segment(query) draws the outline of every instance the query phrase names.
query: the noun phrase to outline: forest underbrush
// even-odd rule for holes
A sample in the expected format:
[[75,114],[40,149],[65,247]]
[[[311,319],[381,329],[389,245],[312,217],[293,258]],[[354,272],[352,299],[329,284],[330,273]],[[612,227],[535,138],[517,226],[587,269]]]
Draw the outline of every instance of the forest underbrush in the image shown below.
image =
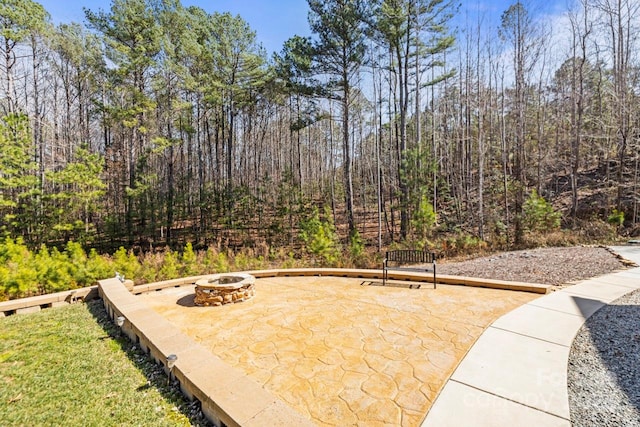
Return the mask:
[[440,262],[453,262],[471,259],[500,252],[545,247],[560,247],[614,243],[622,241],[628,233],[603,220],[579,221],[571,228],[541,232],[537,231],[525,233],[520,244],[509,243],[510,236],[493,234],[484,239],[462,231],[452,232],[443,231],[431,238],[412,239],[399,243],[383,244],[380,251],[375,243],[375,236],[361,236],[357,233],[349,239],[341,239],[331,221],[319,216],[314,216],[302,226],[299,245],[277,247],[261,242],[235,250],[212,246],[196,250],[190,242],[178,250],[165,248],[152,251],[120,248],[112,254],[100,254],[94,249],[86,251],[80,243],[70,241],[62,248],[42,246],[32,250],[20,239],[5,238],[0,244],[0,301],[44,294],[93,285],[97,280],[113,276],[117,272],[139,284],[190,276],[227,272],[278,268],[315,267],[360,268],[380,268],[386,249],[422,249],[436,252]]

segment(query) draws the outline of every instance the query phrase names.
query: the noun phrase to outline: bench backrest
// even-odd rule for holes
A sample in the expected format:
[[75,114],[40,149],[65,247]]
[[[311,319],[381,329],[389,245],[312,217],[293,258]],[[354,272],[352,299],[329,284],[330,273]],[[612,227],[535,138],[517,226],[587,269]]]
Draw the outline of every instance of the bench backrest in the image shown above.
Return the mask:
[[434,263],[436,259],[435,253],[431,252],[412,250],[396,250],[392,251],[386,251],[386,257],[387,261],[401,263],[399,264],[420,263]]

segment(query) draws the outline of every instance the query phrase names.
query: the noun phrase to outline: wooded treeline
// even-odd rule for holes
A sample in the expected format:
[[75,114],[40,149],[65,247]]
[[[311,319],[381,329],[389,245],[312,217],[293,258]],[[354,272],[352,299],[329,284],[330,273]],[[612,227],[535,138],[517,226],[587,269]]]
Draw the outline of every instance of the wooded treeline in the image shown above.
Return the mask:
[[557,215],[534,225],[527,209],[550,202],[563,213],[565,227],[623,214],[629,226],[638,222],[640,123],[640,82],[639,51],[640,3],[632,0],[579,0],[553,26],[518,1],[498,16],[474,15],[456,32],[450,27],[459,10],[450,0],[308,0],[311,38],[293,36],[279,52],[269,57],[243,18],[181,5],[180,0],[113,0],[110,10],[86,10],[86,22],[53,25],[45,9],[31,0],[4,0],[0,6],[0,63],[2,123],[0,127],[0,209],[2,234],[23,238],[31,245],[77,240],[106,250],[123,245],[178,246],[189,240],[199,245],[239,246],[260,244],[283,246],[299,243],[298,227],[319,203],[330,207],[342,238],[362,236],[379,247],[409,239],[422,242],[436,233],[462,232],[482,240],[518,244],[528,230],[557,227]]

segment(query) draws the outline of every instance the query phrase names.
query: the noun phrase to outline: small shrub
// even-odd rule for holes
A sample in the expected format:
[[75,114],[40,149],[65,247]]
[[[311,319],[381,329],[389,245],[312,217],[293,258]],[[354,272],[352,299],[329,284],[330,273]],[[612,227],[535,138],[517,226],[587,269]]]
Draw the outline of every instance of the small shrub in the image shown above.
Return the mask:
[[269,255],[269,262],[277,264],[281,268],[285,269],[298,267],[300,263],[296,257],[293,251],[287,251],[283,248],[275,249],[271,248]]
[[2,242],[0,242],[0,295],[3,298],[8,297],[9,299],[26,297],[38,293],[39,290],[37,285],[38,281],[37,273],[33,265],[33,255],[26,246],[21,238],[14,240],[8,237]]
[[203,260],[204,265],[206,274],[211,273],[224,273],[230,271],[230,268],[228,258],[224,253],[219,252],[213,247],[209,247],[207,250]]
[[547,232],[557,230],[560,226],[561,218],[561,214],[553,209],[553,206],[541,196],[540,197],[534,189],[523,205],[523,224],[529,231],[536,232]]
[[197,257],[190,242],[188,242],[185,247],[183,253],[181,257],[182,269],[182,276],[193,276],[198,274],[200,269],[198,263]]
[[419,239],[423,239],[430,236],[437,222],[437,215],[433,207],[432,202],[431,204],[425,194],[421,198],[416,211],[413,213],[411,222],[414,232]]
[[239,271],[243,271],[264,269],[266,265],[264,257],[255,255],[252,250],[246,250],[235,254],[233,258],[234,270]]
[[115,253],[113,257],[113,265],[114,271],[111,276],[116,273],[114,272],[116,271],[125,276],[126,279],[130,279],[134,280],[138,275],[141,270],[140,264],[137,258],[131,250],[127,251],[124,247],[120,247]]
[[625,216],[624,212],[616,209],[613,209],[612,213],[607,217],[607,222],[612,225],[617,227],[621,227],[624,224]]
[[81,244],[77,242],[69,241],[65,247],[64,256],[61,260],[72,278],[75,286],[81,287],[89,284],[93,281],[89,274],[87,267],[88,258]]
[[428,251],[434,246],[432,241],[428,239],[418,239],[420,240],[415,240],[412,244],[411,249],[422,250]]
[[458,246],[464,251],[480,251],[486,249],[487,245],[483,240],[475,236],[473,236],[468,234],[464,234],[458,237]]
[[472,253],[480,253],[487,250],[488,246],[487,242],[475,236],[465,233],[460,233],[458,234],[441,240],[441,251],[444,256],[451,256],[466,255]]
[[362,266],[364,262],[365,254],[365,246],[363,241],[358,230],[354,230],[354,232],[350,234],[348,250],[351,260],[355,266]]
[[140,281],[144,283],[152,283],[159,280],[158,275],[163,263],[163,253],[147,253],[142,257],[141,264]]
[[300,225],[301,231],[300,235],[306,246],[306,250],[310,254],[321,264],[327,266],[336,266],[341,256],[341,251],[332,217],[329,208],[325,209],[324,219],[321,219],[317,208],[314,209],[310,217],[303,221]]
[[169,249],[164,252],[164,256],[161,268],[158,275],[160,280],[167,280],[174,279],[180,277],[180,267],[179,258],[177,253]]
[[113,276],[114,269],[108,257],[100,256],[95,249],[91,249],[88,256],[86,265],[87,275],[89,281],[83,285],[93,285],[98,280]]
[[72,266],[66,253],[62,253],[55,247],[48,253],[45,246],[36,256],[36,268],[39,273],[39,284],[43,289],[43,293],[50,293],[78,287],[73,277],[73,273],[78,269],[74,266]]

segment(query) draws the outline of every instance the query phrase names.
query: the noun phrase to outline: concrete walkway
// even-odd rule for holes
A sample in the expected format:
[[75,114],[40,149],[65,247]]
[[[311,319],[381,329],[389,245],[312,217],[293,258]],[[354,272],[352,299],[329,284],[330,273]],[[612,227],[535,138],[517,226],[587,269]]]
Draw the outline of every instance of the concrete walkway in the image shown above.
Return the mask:
[[[571,426],[567,386],[567,363],[573,339],[587,318],[608,303],[640,287],[640,267],[620,272],[597,277],[534,300],[506,314],[493,323],[481,336],[461,362],[440,393],[423,423],[422,427],[473,426],[510,427],[515,425],[556,426]],[[612,247],[622,257],[640,264],[640,247]]]

